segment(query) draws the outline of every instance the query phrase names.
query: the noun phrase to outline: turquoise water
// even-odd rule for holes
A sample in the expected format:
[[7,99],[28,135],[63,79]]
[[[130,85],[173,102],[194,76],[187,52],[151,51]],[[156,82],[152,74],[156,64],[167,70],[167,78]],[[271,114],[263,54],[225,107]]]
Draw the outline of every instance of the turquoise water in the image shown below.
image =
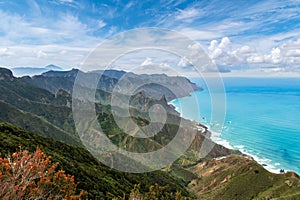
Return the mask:
[[[226,93],[226,114],[221,135],[215,140],[219,143],[231,148],[237,149],[253,156],[255,160],[262,164],[267,164],[266,168],[271,171],[279,173],[279,169],[291,170],[300,174],[300,79],[292,78],[224,78],[223,80]],[[179,110],[186,108],[183,117],[196,120],[206,125],[212,129],[215,122],[211,121],[211,101],[209,93],[202,79],[192,79],[197,85],[202,86],[205,90],[192,93],[192,97],[187,97],[175,100],[171,102]],[[197,97],[200,111],[200,117],[195,117],[195,108],[188,110],[190,106],[190,100],[193,97]]]

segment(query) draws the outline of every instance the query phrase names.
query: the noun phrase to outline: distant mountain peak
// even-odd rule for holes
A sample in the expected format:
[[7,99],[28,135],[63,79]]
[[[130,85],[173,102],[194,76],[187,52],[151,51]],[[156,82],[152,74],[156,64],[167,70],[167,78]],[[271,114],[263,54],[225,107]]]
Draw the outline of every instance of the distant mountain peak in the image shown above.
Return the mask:
[[52,70],[59,71],[64,70],[61,67],[51,64],[44,67],[15,67],[11,69],[16,77],[29,76],[39,75],[45,72],[50,71],[54,71]]
[[78,72],[79,72],[79,69],[77,69],[73,68],[72,70],[64,71],[50,70],[41,74],[42,76],[47,77],[76,77]]
[[62,70],[62,68],[53,64],[50,64],[48,65],[44,68],[51,70]]
[[14,78],[12,71],[8,69],[4,68],[0,68],[0,80],[13,80]]

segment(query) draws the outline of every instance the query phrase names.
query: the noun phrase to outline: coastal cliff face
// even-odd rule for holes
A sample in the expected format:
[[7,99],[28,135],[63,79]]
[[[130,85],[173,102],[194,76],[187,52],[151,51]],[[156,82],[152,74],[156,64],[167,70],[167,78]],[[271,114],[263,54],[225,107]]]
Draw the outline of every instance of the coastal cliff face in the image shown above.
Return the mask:
[[[125,122],[131,119],[142,127],[150,123],[149,111],[153,105],[160,104],[167,112],[167,120],[161,131],[154,137],[143,140],[130,136],[120,129],[115,122],[109,105],[102,104],[111,100],[111,92],[118,82],[123,77],[125,72],[112,70],[104,73],[98,85],[97,95],[101,102],[95,104],[98,120],[107,135],[114,144],[129,151],[140,152],[145,152],[158,149],[170,142],[179,129],[184,129],[188,134],[196,132],[190,147],[185,154],[164,170],[138,175],[118,172],[99,163],[88,151],[84,149],[76,132],[70,105],[72,101],[71,97],[72,89],[77,73],[83,73],[78,70],[74,70],[63,72],[50,71],[39,76],[16,78],[8,69],[0,69],[0,121],[12,123],[0,123],[0,153],[14,152],[20,144],[23,148],[34,149],[37,145],[43,149],[56,160],[60,161],[63,169],[77,177],[80,183],[78,188],[88,191],[90,199],[107,198],[106,193],[109,192],[117,196],[130,192],[134,185],[140,183],[143,191],[151,185],[158,183],[162,185],[170,185],[172,191],[181,190],[183,194],[195,199],[295,199],[299,198],[299,177],[295,174],[291,173],[276,175],[268,172],[255,162],[242,156],[240,152],[228,149],[209,140],[214,146],[204,159],[199,157],[200,149],[205,139],[210,133],[205,126],[182,118],[168,102],[175,97],[170,93],[162,85],[172,86],[179,96],[184,96],[195,90],[201,89],[184,77],[169,77],[165,75],[140,75],[130,74],[123,79],[139,84],[144,80],[151,82],[160,82],[161,84],[148,84],[147,87],[143,87],[130,98],[130,108],[131,116],[123,119]],[[186,91],[181,91],[180,84],[188,84],[191,89]],[[98,72],[84,73],[84,76],[95,78]],[[134,161],[128,159],[128,163]],[[184,122],[179,126],[180,121]],[[186,142],[183,137],[182,142]]]

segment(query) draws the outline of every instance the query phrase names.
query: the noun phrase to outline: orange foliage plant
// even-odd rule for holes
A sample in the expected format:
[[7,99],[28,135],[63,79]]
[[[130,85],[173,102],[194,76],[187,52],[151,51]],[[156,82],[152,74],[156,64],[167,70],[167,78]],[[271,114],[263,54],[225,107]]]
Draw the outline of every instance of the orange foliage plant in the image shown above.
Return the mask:
[[77,185],[74,181],[74,176],[68,175],[62,170],[56,171],[58,163],[52,164],[50,158],[45,155],[38,147],[34,154],[20,148],[20,150],[5,158],[0,158],[0,199],[6,200],[15,199],[13,200],[34,199],[86,199],[87,193],[82,190],[79,195],[75,195]]

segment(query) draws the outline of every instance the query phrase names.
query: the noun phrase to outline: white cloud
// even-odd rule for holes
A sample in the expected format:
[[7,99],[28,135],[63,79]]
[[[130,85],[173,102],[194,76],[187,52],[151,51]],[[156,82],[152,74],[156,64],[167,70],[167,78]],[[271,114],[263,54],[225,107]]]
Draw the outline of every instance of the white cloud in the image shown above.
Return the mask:
[[285,43],[280,46],[282,47],[280,47],[287,58],[289,63],[293,63],[297,62],[297,61],[300,56],[300,37],[299,39],[290,41],[288,41]]
[[[293,40],[282,41],[276,45],[276,43],[273,44],[273,47],[268,50],[262,51],[257,51],[256,48],[252,47],[247,44],[240,44],[232,43],[229,38],[225,37],[219,42],[213,39],[207,49],[210,57],[217,65],[222,66],[233,66],[229,68],[235,69],[233,68],[241,66],[247,66],[257,68],[262,68],[266,67],[272,69],[268,72],[277,72],[281,70],[285,72],[290,71],[300,71],[300,44],[299,39]],[[253,45],[252,41],[248,42]]]
[[109,37],[110,36],[116,33],[117,31],[117,27],[115,26],[111,26],[108,32]]
[[[213,40],[210,42],[210,46],[208,47],[209,53],[209,55],[214,62],[216,62],[216,59],[223,60],[222,62],[226,61],[220,57],[226,58],[226,56],[228,57],[229,50],[228,49],[231,43],[230,39],[227,37],[223,37],[221,40],[221,41],[219,44],[217,40]],[[232,54],[231,52],[230,54]]]
[[272,48],[271,53],[269,55],[265,55],[265,61],[271,63],[276,64],[280,64],[282,60],[281,52],[280,48],[276,47],[277,48]]
[[79,1],[71,0],[52,0],[51,2],[59,5],[60,4],[66,5],[74,8],[78,8],[82,7],[82,6]]
[[223,49],[228,47],[229,46],[231,42],[228,37],[223,37],[220,44],[219,43],[219,48]]
[[99,20],[98,23],[98,29],[100,29],[106,26],[106,24],[103,20]]
[[[4,33],[0,37],[0,47],[1,65],[10,66],[42,66],[51,63],[57,64],[68,67],[75,67],[84,60],[84,59],[93,48],[103,40],[99,38],[88,35],[93,30],[83,23],[76,17],[70,14],[61,14],[61,18],[57,21],[54,19],[50,19],[36,18],[31,21],[26,21],[26,18],[16,14],[9,14],[0,10],[0,32]],[[100,20],[98,26],[104,26],[105,22]],[[61,56],[66,54],[67,52],[69,56]],[[44,27],[46,23],[48,27]]]
[[153,63],[151,58],[147,57],[143,62],[141,65],[142,66],[146,66],[154,64]]
[[187,20],[189,21],[193,19],[194,18],[198,17],[200,12],[198,12],[200,11],[194,8],[188,8],[184,10],[179,10],[178,14],[174,17],[178,20]]
[[58,0],[62,3],[72,3],[74,1],[72,0]]
[[9,57],[14,55],[14,53],[12,51],[11,52],[9,48],[0,48],[0,57]]
[[69,46],[53,44],[54,45],[24,45],[12,46],[8,48],[0,47],[0,56],[4,49],[8,49],[9,54],[1,58],[1,65],[9,66],[13,67],[18,66],[31,66],[31,67],[35,66],[39,67],[47,65],[51,63],[64,67],[68,68],[77,67],[80,62],[84,61],[85,57],[92,51],[92,48],[80,47]]
[[295,49],[299,49],[300,47],[300,38],[296,40],[292,40],[288,41],[282,45],[282,48]]
[[194,51],[194,50],[198,50],[202,48],[201,47],[198,43],[195,43],[191,45],[188,45],[188,49]]
[[243,54],[247,54],[255,52],[256,51],[247,45],[244,46],[240,47],[242,48],[237,49],[238,53]]
[[300,49],[297,49],[293,50],[288,50],[286,54],[287,57],[300,57]]
[[176,64],[180,67],[186,67],[190,65],[190,64],[186,58],[187,57],[182,57],[184,58],[181,58],[179,62]]
[[188,28],[184,27],[186,28],[178,28],[177,30],[181,33],[194,40],[201,41],[205,40],[209,40],[218,38],[222,37],[222,34],[220,32],[205,30],[201,30],[193,28]]
[[[26,18],[24,18],[19,15],[6,13],[0,10],[0,30],[3,34],[3,36],[0,36],[0,45],[17,45],[21,43],[31,45],[32,43],[41,45],[48,44],[56,44],[61,43],[78,44],[78,46],[86,45],[89,46],[94,46],[97,38],[89,36],[89,32],[91,31],[87,25],[82,23],[78,18],[72,15],[68,14],[61,14],[60,20],[50,19],[42,19],[37,18],[33,21],[26,21]],[[47,27],[44,25],[47,24]]]
[[59,53],[59,54],[64,55],[66,55],[68,52],[69,51],[63,50],[62,49]]
[[44,51],[40,50],[36,53],[36,54],[38,58],[47,58],[47,55]]
[[129,9],[133,6],[134,6],[134,2],[133,1],[129,1],[124,7],[124,10],[128,10]]
[[223,51],[223,50],[219,48],[215,48],[217,49],[214,49],[210,55],[211,58],[214,59],[215,59],[222,55]]
[[208,48],[209,51],[213,51],[217,48],[218,44],[218,41],[217,40],[213,40],[210,42],[210,46]]
[[258,54],[255,55],[251,55],[251,56],[247,58],[247,62],[250,64],[254,64],[263,63],[264,61],[264,57],[261,55],[256,55]]
[[154,63],[147,65],[141,65],[141,66],[136,68],[130,71],[137,74],[167,74],[173,76],[177,76],[179,75],[178,72],[171,67],[169,67],[171,66],[167,63],[152,64]]

